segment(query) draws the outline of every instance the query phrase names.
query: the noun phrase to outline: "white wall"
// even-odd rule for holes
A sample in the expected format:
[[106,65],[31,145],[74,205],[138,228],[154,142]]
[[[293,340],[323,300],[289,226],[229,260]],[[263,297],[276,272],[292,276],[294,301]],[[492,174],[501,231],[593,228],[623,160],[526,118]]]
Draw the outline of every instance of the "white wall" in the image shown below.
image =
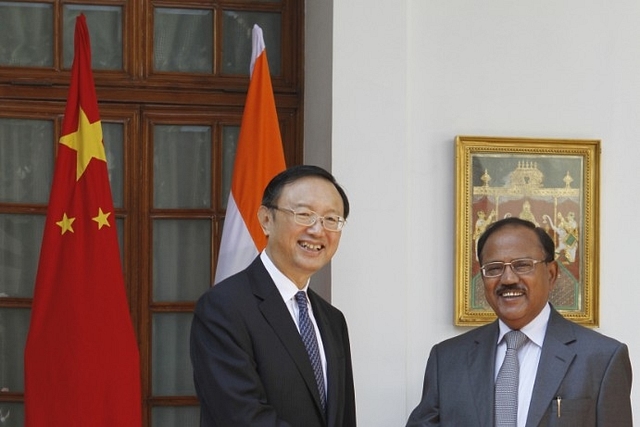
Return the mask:
[[[314,73],[307,74],[307,87],[315,89],[313,98],[306,97],[307,145],[324,144],[308,135],[331,128],[331,170],[346,188],[352,202],[352,213],[332,268],[332,302],[344,311],[350,326],[357,395],[359,425],[369,427],[402,426],[420,397],[422,378],[429,349],[438,341],[468,330],[454,327],[454,137],[460,135],[602,139],[601,197],[600,331],[629,344],[633,365],[640,368],[640,337],[637,333],[640,291],[637,244],[640,234],[636,216],[640,209],[640,20],[640,3],[636,0],[540,0],[533,2],[506,0],[337,0],[333,1],[307,0],[307,25],[315,30],[307,34],[307,64],[314,60]],[[331,105],[328,117],[313,116],[314,105]],[[636,423],[640,423],[640,394],[636,391],[633,396]],[[320,91],[327,73],[331,74],[329,91]],[[333,46],[328,50],[316,47],[322,39]],[[328,26],[323,38],[322,23]],[[322,57],[329,65],[322,69]]]

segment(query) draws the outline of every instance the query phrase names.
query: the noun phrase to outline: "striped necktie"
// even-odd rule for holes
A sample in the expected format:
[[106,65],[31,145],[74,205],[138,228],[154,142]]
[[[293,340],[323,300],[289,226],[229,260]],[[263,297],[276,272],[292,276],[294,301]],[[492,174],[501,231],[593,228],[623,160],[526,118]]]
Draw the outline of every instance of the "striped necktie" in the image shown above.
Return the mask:
[[326,397],[323,371],[320,354],[318,346],[316,334],[308,313],[307,297],[304,291],[299,291],[295,296],[299,309],[299,322],[300,334],[310,358],[311,363],[314,373],[319,393],[322,408],[326,413]]

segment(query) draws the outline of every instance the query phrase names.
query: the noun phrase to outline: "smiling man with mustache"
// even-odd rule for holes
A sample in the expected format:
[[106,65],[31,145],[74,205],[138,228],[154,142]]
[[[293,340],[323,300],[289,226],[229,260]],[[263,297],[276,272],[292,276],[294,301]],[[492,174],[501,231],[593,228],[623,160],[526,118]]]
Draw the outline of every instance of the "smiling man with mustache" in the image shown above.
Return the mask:
[[[433,347],[427,363],[421,403],[413,410],[407,423],[408,427],[442,426],[527,427],[545,426],[616,427],[632,426],[631,394],[632,374],[627,345],[565,319],[549,304],[549,297],[558,276],[558,266],[554,258],[554,242],[545,230],[528,221],[513,217],[493,222],[478,240],[477,253],[481,268],[486,299],[498,317],[496,321],[440,343]],[[507,351],[507,333],[521,336],[520,346]],[[514,374],[513,379],[503,386],[503,362]],[[510,414],[504,415],[506,409],[512,410]]]

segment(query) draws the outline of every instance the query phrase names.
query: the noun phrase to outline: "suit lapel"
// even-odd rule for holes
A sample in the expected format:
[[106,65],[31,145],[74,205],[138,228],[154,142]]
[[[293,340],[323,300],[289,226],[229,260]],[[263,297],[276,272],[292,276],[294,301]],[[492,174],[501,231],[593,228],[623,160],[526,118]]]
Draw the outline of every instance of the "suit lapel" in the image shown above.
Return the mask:
[[289,311],[286,306],[271,277],[258,257],[249,268],[253,292],[256,297],[261,300],[259,308],[265,318],[293,360],[313,397],[320,412],[322,412],[318,390],[310,360],[306,349]]
[[550,402],[556,397],[556,393],[570,366],[576,355],[574,351],[567,346],[568,343],[575,341],[575,335],[570,322],[562,317],[553,307],[552,312],[549,320],[540,358],[526,425],[531,426],[538,426],[548,407]]
[[470,350],[468,359],[469,367],[469,379],[478,417],[479,425],[488,427],[493,425],[494,389],[494,371],[498,332],[499,329],[496,321],[486,327],[478,328],[478,334],[475,338],[472,349]]

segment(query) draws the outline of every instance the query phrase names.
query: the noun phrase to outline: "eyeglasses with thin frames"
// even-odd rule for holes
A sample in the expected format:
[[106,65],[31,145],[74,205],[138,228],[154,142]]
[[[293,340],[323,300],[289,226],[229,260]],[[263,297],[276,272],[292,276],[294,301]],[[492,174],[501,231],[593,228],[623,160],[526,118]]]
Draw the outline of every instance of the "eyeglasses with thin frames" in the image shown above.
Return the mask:
[[309,227],[314,225],[319,219],[324,229],[334,232],[341,231],[347,221],[343,217],[336,215],[329,215],[321,216],[315,212],[310,210],[296,210],[274,206],[267,206],[265,207],[283,212],[294,214],[293,215],[294,220],[297,224]]
[[529,258],[514,259],[510,262],[499,262],[501,261],[487,263],[480,267],[484,277],[491,278],[502,276],[504,273],[506,266],[510,266],[513,272],[520,275],[531,273],[535,268],[538,263],[549,262],[545,260],[537,260]]

